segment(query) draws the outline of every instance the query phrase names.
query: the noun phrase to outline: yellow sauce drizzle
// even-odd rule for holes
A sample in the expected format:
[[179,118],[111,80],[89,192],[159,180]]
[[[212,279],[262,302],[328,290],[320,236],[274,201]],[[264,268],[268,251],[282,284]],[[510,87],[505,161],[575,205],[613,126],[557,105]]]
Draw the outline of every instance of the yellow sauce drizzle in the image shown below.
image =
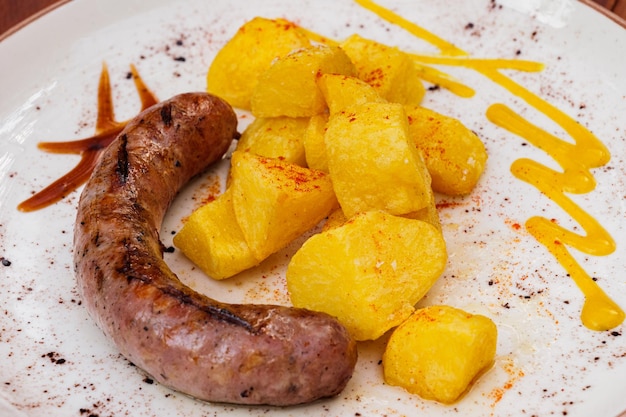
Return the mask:
[[464,57],[458,57],[436,56],[408,53],[408,55],[413,57],[417,62],[466,67],[478,70],[491,68],[498,69],[508,69],[529,72],[535,72],[542,71],[545,66],[541,63],[533,61],[512,59],[505,59],[499,58],[495,59],[491,59]]
[[439,86],[446,89],[459,96],[465,98],[471,97],[475,95],[475,91],[447,74],[435,68],[428,66],[426,66],[421,63],[416,62],[416,67],[418,71],[418,76],[423,80]]
[[424,40],[438,48],[442,54],[449,56],[466,56],[468,53],[458,48],[451,43],[439,37],[434,34],[397,14],[381,6],[370,0],[355,0],[355,2],[364,8],[373,12],[383,19],[391,23],[404,29],[408,32],[417,37]]
[[[585,296],[581,317],[583,324],[592,330],[608,330],[622,323],[624,319],[624,312],[607,295],[576,261],[566,247],[568,245],[589,254],[598,256],[607,255],[615,251],[615,243],[606,230],[592,217],[566,196],[565,192],[584,193],[593,189],[596,182],[588,169],[606,158],[605,147],[589,133],[572,144],[562,141],[527,121],[502,104],[493,104],[487,111],[487,116],[490,121],[526,139],[534,145],[544,150],[560,164],[564,172],[558,172],[529,159],[519,159],[512,164],[511,171],[514,176],[534,186],[555,202],[576,220],[586,232],[586,236],[576,234],[543,217],[535,216],[527,220],[526,228],[540,243],[544,244],[568,272]],[[587,158],[579,158],[584,154]]]
[[[568,198],[565,193],[589,193],[595,188],[596,183],[590,169],[605,165],[610,160],[610,154],[604,144],[587,129],[562,111],[501,73],[499,69],[513,69],[521,71],[542,71],[543,64],[529,61],[497,59],[471,59],[468,53],[409,21],[369,0],[355,0],[359,5],[437,47],[442,52],[440,56],[411,55],[420,64],[435,64],[467,67],[479,72],[514,95],[518,96],[559,125],[572,137],[573,143],[566,142],[532,124],[502,104],[493,104],[487,111],[487,118],[492,122],[525,139],[552,157],[562,168],[564,172],[558,172],[529,159],[519,159],[512,164],[511,171],[515,177],[532,185],[561,207],[567,213],[584,229],[587,235],[579,235],[543,217],[535,216],[527,220],[525,227],[558,261],[566,270],[583,293],[585,300],[581,313],[582,324],[593,330],[609,330],[621,324],[625,317],[624,311],[607,295],[576,261],[566,246],[597,256],[607,255],[615,251],[615,243],[607,231],[590,215]],[[468,95],[470,88],[426,66],[421,76],[445,81],[440,86]]]

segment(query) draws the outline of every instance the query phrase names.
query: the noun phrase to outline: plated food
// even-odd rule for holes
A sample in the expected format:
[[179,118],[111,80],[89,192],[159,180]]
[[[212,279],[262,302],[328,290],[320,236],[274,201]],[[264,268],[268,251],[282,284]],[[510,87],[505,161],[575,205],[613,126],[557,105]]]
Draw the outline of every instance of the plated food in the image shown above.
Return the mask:
[[[489,75],[487,79],[476,79],[472,76],[466,82],[467,70],[453,70],[455,77],[442,77],[432,70],[436,67],[440,69],[447,68],[452,62],[460,62],[468,68],[478,64],[480,60],[471,59],[455,61],[450,51],[455,51],[443,42],[437,42],[437,46],[446,46],[444,57],[434,57],[429,54],[421,54],[425,76],[442,81],[440,86],[445,85],[446,78],[458,88],[459,95],[446,93],[442,90],[433,89],[429,103],[434,108],[456,116],[463,114],[474,115],[462,120],[484,138],[490,157],[485,176],[474,196],[466,200],[458,198],[440,198],[437,202],[442,214],[442,230],[448,242],[454,242],[447,248],[456,260],[430,292],[421,305],[447,303],[461,306],[466,310],[476,313],[488,313],[498,325],[500,331],[498,353],[494,367],[488,378],[484,378],[465,396],[463,408],[470,416],[474,407],[478,413],[488,410],[513,410],[518,403],[514,399],[521,396],[538,400],[524,403],[531,404],[525,412],[559,412],[566,408],[569,416],[584,412],[586,406],[597,410],[598,403],[593,400],[600,389],[607,396],[612,397],[612,387],[617,385],[614,380],[611,384],[612,372],[603,372],[605,363],[611,358],[611,367],[619,366],[619,338],[621,334],[620,325],[609,322],[610,330],[591,331],[582,326],[578,316],[581,304],[579,291],[566,277],[561,265],[550,257],[546,257],[546,246],[533,238],[524,227],[526,214],[530,217],[536,215],[535,208],[541,208],[540,215],[559,223],[562,227],[576,230],[558,208],[543,200],[540,193],[516,184],[523,183],[509,174],[508,168],[518,155],[506,150],[519,139],[492,125],[483,118],[490,104],[502,101],[517,114],[524,105],[523,101],[510,100],[504,97],[502,90],[489,89],[490,79],[496,79],[510,90],[524,93],[520,97],[532,106],[538,103],[531,95],[516,89],[516,85],[524,85],[529,92],[539,91],[533,83],[539,76],[535,73],[513,75],[515,84],[502,79],[495,71],[482,69],[478,74]],[[115,358],[115,351],[105,345],[100,346],[94,350],[71,349],[72,345],[81,346],[102,337],[95,329],[82,332],[90,337],[78,340],[68,336],[73,333],[71,329],[82,327],[86,323],[82,304],[73,289],[71,282],[57,281],[55,290],[48,287],[46,297],[40,280],[20,281],[14,278],[15,286],[8,287],[8,292],[21,302],[15,304],[20,311],[27,312],[23,319],[31,323],[43,323],[32,319],[32,312],[38,312],[39,297],[43,300],[59,291],[64,294],[73,294],[68,297],[50,297],[55,303],[47,307],[48,314],[63,311],[67,327],[44,321],[56,336],[45,336],[41,339],[48,348],[43,352],[13,351],[11,355],[17,366],[25,368],[32,364],[30,374],[62,373],[61,380],[66,381],[64,391],[77,394],[78,402],[61,402],[61,396],[50,394],[44,402],[48,407],[52,404],[66,411],[71,408],[80,409],[112,414],[125,408],[124,404],[115,401],[116,395],[100,396],[106,392],[113,392],[119,387],[133,382],[128,375],[137,373],[122,360]],[[444,34],[447,39],[470,50],[473,56],[506,56],[506,48],[513,42],[522,49],[529,51],[522,45],[534,45],[537,38],[542,35],[543,42],[535,48],[532,62],[543,62],[548,70],[539,74],[551,75],[550,65],[563,66],[570,58],[564,53],[560,60],[553,60],[556,54],[551,45],[562,43],[561,32],[537,25],[537,35],[529,31],[527,37],[520,35],[525,32],[521,25],[516,25],[515,15],[505,8],[491,8],[487,5],[477,3],[462,5],[458,17],[454,17],[433,5],[428,9],[420,10],[423,17],[439,18],[448,17],[451,23]],[[360,347],[362,365],[339,398],[323,404],[315,404],[304,409],[302,413],[338,413],[348,410],[352,412],[380,412],[380,405],[373,402],[375,398],[399,398],[389,413],[403,413],[416,407],[443,415],[454,412],[450,408],[397,395],[400,389],[382,385],[369,385],[380,377],[380,355],[382,343],[373,343]],[[195,39],[176,35],[171,41],[169,48],[159,49],[155,55],[143,54],[141,70],[142,74],[159,97],[171,97],[175,91],[189,91],[193,85],[202,87],[205,70],[210,59],[205,59],[203,54],[213,55],[219,46],[206,52],[206,44],[201,49]],[[291,246],[271,257],[269,261],[249,272],[243,274],[231,283],[224,281],[214,285],[199,279],[199,272],[178,253],[165,252],[166,260],[185,282],[200,291],[213,293],[227,299],[274,301],[278,303],[288,303],[281,280],[284,255],[293,253],[296,247]],[[573,251],[577,261],[592,279],[618,307],[622,303],[621,296],[609,277],[615,275],[610,243],[594,255],[580,257]],[[171,244],[171,236],[181,227],[181,219],[194,208],[199,206],[198,200],[207,199],[206,195],[197,194],[203,189],[213,188],[215,174],[211,174],[182,192],[172,210],[167,216],[161,233],[166,247]],[[413,47],[414,38],[403,35],[392,26],[382,25],[385,30],[378,32],[368,24],[380,21],[358,5],[336,4],[337,12],[351,10],[350,16],[360,19],[369,29],[361,28],[364,35],[383,41],[400,45],[404,51],[409,45],[411,51],[421,52],[428,47]],[[187,399],[161,390],[160,385],[140,381],[138,390],[129,389],[131,403],[136,403],[137,398],[147,395],[151,398],[147,413],[155,414],[155,408],[172,406],[181,409],[187,407]],[[590,171],[596,180],[596,191],[588,191],[576,198],[576,203],[594,218],[598,219],[596,206],[588,203],[591,196],[596,201],[612,194],[605,191],[612,186],[611,169],[599,169],[591,167]],[[485,22],[497,16],[499,23],[503,19],[511,23],[506,31],[516,31],[513,40],[511,35],[499,36],[508,40],[490,51],[488,45],[481,46],[474,28],[481,28],[483,34],[489,31],[498,32],[497,26],[486,26]],[[78,394],[90,384],[75,383],[81,378],[83,366],[92,369],[106,362],[108,381],[120,381],[113,384],[103,384],[86,394]],[[115,76],[113,83],[116,98],[122,97],[117,109],[123,115],[129,115],[136,106],[131,95],[126,96],[119,92],[130,85],[125,79],[126,70],[122,70],[122,76]],[[620,225],[614,214],[615,205],[605,205],[606,215],[601,216],[601,227],[612,236],[616,247],[621,245]],[[335,39],[340,39],[355,31],[341,25],[325,28],[315,24],[317,20],[312,16],[308,18],[296,16],[308,27]],[[582,110],[579,103],[575,117],[583,127],[592,126],[589,116],[601,117],[593,102],[588,100],[587,93],[581,91],[582,98],[576,101],[586,103]],[[14,277],[30,275],[25,270],[32,268],[24,256],[12,250],[3,259],[10,261],[9,274]],[[170,61],[162,60],[163,69],[171,74],[179,74],[166,83],[148,79],[146,65],[150,62],[156,62],[164,57],[176,58]],[[17,160],[9,158],[9,164],[12,168],[12,185],[24,181],[22,164],[32,165],[33,158],[42,162],[51,161],[48,154],[46,160],[36,152],[26,153],[31,162],[10,162]],[[76,198],[71,196],[64,202],[50,207],[45,217],[61,214],[60,219],[69,218],[67,212]],[[550,120],[541,119],[533,111],[525,110],[523,119],[559,135],[550,125]],[[594,129],[595,136],[605,143],[610,151],[614,151],[614,141],[620,142],[607,131]],[[567,378],[570,374],[563,359],[572,351],[576,352],[576,380]],[[112,71],[119,71],[120,66],[128,69],[129,57],[122,52],[117,60],[106,59]],[[549,96],[550,103],[558,110],[571,117],[567,101],[555,96]],[[28,340],[34,332],[22,333],[26,326],[18,324],[11,338],[14,342]],[[16,395],[17,389],[28,376],[6,378],[11,395]],[[54,276],[63,276],[64,265],[71,265],[69,260],[56,259],[47,269],[58,271]],[[48,222],[47,234],[64,237],[62,222]],[[33,257],[39,250],[51,252],[53,243],[39,237],[40,246],[29,252]],[[540,151],[535,152],[528,144],[520,149],[528,153],[529,158],[546,162]],[[535,371],[543,367],[535,366],[536,356],[530,352],[540,353],[543,358],[548,358],[548,370]],[[512,65],[528,68],[525,63],[516,59],[506,60],[510,69],[498,71],[516,72]],[[10,225],[5,236],[9,241],[20,242],[17,231]],[[494,106],[488,114],[493,121],[504,114],[501,107]],[[499,251],[471,250],[471,257],[461,255],[468,247],[492,249],[497,246],[501,247]],[[408,10],[401,9],[401,15],[411,21],[421,21]],[[249,10],[236,12],[249,17],[261,15],[252,6]],[[620,407],[618,403],[604,402],[608,413]],[[40,117],[40,124],[47,119],[47,111],[32,110]],[[486,65],[505,67],[499,62],[486,60],[479,63]],[[595,88],[601,88],[606,83],[615,81],[610,74]],[[39,185],[24,185],[35,191],[49,181],[43,179]],[[94,86],[99,67],[90,72],[93,77],[88,84]],[[564,400],[575,393],[580,400],[571,404]],[[572,66],[567,73],[573,77],[580,75],[579,70]],[[16,141],[11,141],[8,149],[12,152],[20,149]],[[50,181],[67,168],[59,165],[58,172],[48,176]],[[13,197],[13,209],[25,196],[21,195]],[[163,402],[154,399],[153,392],[163,392]],[[28,214],[9,214],[6,224],[11,225],[14,217]],[[32,230],[23,230],[31,234],[27,241],[42,234]],[[295,10],[281,9],[284,16],[291,17]],[[55,345],[48,342],[59,336],[64,342]],[[254,413],[254,411],[242,408],[230,413]],[[474,98],[462,99],[471,89],[476,94]],[[593,379],[591,375],[602,375],[608,381],[597,383],[601,378]],[[206,405],[208,411],[217,409],[226,410],[215,405]],[[577,9],[572,25],[578,25],[576,18],[581,12]],[[19,317],[14,314],[15,310],[11,308],[8,312],[9,317]],[[204,69],[201,74],[199,70],[182,71],[192,67]],[[563,277],[555,284],[552,279],[555,275]],[[239,114],[244,124],[248,121],[245,114]],[[218,164],[215,172],[222,172],[224,167]],[[49,390],[41,378],[42,391]],[[189,47],[187,54],[183,53],[184,48],[176,49],[185,45]],[[102,354],[111,355],[110,360],[104,361]],[[568,333],[568,341],[557,336]],[[558,295],[555,300],[554,285],[558,286]],[[62,132],[62,139],[74,136]],[[156,44],[154,40],[145,40],[143,44],[149,43]],[[607,163],[606,159],[599,158],[599,164]],[[71,359],[68,352],[87,352],[83,354],[73,353]],[[198,39],[206,31],[197,31]],[[616,102],[612,108],[619,109],[620,103]],[[542,376],[543,385],[535,383]],[[193,53],[197,53],[201,59],[195,60]],[[43,102],[39,102],[42,110],[46,110]],[[80,327],[68,323],[84,323]],[[224,44],[226,34],[218,44]],[[83,400],[88,397],[93,399],[88,403]],[[599,293],[601,301],[607,300]],[[533,329],[543,329],[536,334]],[[605,326],[601,317],[600,327]],[[114,35],[109,41],[117,41]],[[532,324],[524,326],[532,318]],[[604,346],[601,350],[597,350],[596,346]],[[64,158],[63,164],[71,161]],[[23,323],[20,318],[14,323]],[[546,373],[555,379],[546,378]],[[185,25],[189,25],[191,21],[187,19]],[[525,264],[524,259],[533,260]],[[45,318],[45,314],[34,313]],[[9,194],[13,196],[14,186]],[[65,299],[63,303],[59,303],[59,299]],[[585,19],[587,24],[593,20]],[[508,140],[496,140],[504,137]],[[96,398],[104,400],[99,403]],[[483,254],[489,254],[487,259]]]

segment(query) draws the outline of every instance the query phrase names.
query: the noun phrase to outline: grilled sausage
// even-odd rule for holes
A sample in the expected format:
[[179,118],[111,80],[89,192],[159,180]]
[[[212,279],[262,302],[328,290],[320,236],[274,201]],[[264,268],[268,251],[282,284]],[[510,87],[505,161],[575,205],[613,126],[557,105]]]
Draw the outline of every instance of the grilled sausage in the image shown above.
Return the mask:
[[242,404],[261,404],[283,406],[304,403],[339,394],[351,377],[357,358],[355,343],[342,326],[330,316],[301,309],[267,305],[224,304],[197,292],[182,284],[162,259],[163,246],[159,238],[159,230],[165,212],[178,191],[186,182],[223,156],[236,134],[237,119],[231,107],[219,98],[203,93],[190,93],[180,95],[147,109],[130,122],[103,154],[81,195],[75,227],[74,261],[79,290],[90,313],[102,330],[111,338],[124,356],[164,385],[202,400]]

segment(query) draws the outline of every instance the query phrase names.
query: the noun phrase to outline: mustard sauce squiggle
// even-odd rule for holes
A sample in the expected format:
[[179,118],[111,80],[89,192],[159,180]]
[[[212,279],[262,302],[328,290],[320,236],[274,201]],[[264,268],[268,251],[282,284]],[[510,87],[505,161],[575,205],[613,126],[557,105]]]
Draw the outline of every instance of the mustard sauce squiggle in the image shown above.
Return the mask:
[[423,80],[439,86],[446,89],[459,96],[465,98],[469,98],[475,95],[475,91],[471,88],[461,83],[457,80],[441,71],[433,67],[427,66],[422,63],[416,63],[419,78]]
[[541,71],[546,67],[542,64],[534,61],[511,59],[485,59],[466,57],[457,57],[435,56],[410,53],[406,53],[418,62],[454,66],[466,67],[478,70],[491,68],[496,69],[508,69],[529,72],[536,72]]
[[413,35],[430,43],[439,49],[442,54],[450,56],[467,56],[468,53],[460,49],[451,43],[437,36],[425,29],[370,0],[355,0],[355,2],[364,8],[376,14],[383,19],[404,29]]
[[594,330],[606,330],[616,327],[624,321],[624,313],[583,269],[567,249],[566,244],[588,254],[599,256],[608,255],[615,251],[615,243],[607,231],[591,216],[566,196],[565,192],[587,192],[595,187],[595,181],[588,168],[599,161],[581,161],[588,158],[577,158],[581,154],[595,154],[601,160],[603,145],[598,142],[598,148],[593,147],[594,143],[578,142],[574,145],[562,141],[528,122],[502,104],[494,104],[487,110],[487,116],[490,121],[522,137],[544,150],[560,164],[564,171],[557,172],[530,159],[519,159],[512,164],[511,171],[514,176],[534,186],[562,208],[584,229],[587,235],[578,235],[543,217],[535,216],[527,220],[526,228],[539,242],[543,244],[568,272],[585,296],[585,300],[581,314],[583,325]]
[[[501,69],[514,69],[522,71],[539,71],[543,69],[543,64],[526,61],[471,59],[469,54],[443,39],[369,0],[354,0],[361,6],[438,48],[442,56],[411,55],[420,64],[435,64],[461,66],[473,69],[520,98],[563,128],[573,138],[573,143],[566,142],[532,124],[502,104],[493,104],[487,111],[487,118],[495,124],[525,139],[552,157],[562,168],[564,172],[558,172],[530,159],[518,159],[511,165],[511,172],[515,177],[532,185],[557,204],[583,228],[587,235],[579,235],[541,216],[535,216],[528,219],[525,225],[530,234],[547,248],[569,274],[585,297],[581,313],[582,324],[593,330],[609,330],[621,324],[625,317],[624,311],[605,293],[572,256],[567,246],[592,255],[603,256],[615,252],[615,242],[599,222],[571,200],[565,193],[587,193],[595,189],[596,182],[590,170],[605,165],[610,160],[610,153],[603,143],[587,129],[560,110],[500,72]],[[449,83],[440,85],[445,88],[449,86],[459,95],[469,97],[473,90],[447,77],[442,73],[430,72]],[[458,94],[459,88],[465,95]]]

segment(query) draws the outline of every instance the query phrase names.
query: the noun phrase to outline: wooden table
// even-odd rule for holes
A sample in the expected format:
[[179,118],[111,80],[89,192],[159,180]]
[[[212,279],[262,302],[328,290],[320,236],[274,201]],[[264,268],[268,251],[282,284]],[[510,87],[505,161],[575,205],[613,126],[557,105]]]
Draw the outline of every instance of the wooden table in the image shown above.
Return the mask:
[[596,3],[602,7],[612,11],[615,14],[619,16],[624,19],[626,19],[626,0],[592,0]]
[[[39,13],[44,13],[56,4],[69,0],[0,0],[0,36],[10,30],[15,30],[17,25],[26,23]],[[626,0],[580,0],[596,6],[600,10],[611,12],[622,19],[626,19]]]
[[28,18],[58,2],[58,0],[0,0],[0,34],[4,33],[15,26],[23,22],[27,21]]

